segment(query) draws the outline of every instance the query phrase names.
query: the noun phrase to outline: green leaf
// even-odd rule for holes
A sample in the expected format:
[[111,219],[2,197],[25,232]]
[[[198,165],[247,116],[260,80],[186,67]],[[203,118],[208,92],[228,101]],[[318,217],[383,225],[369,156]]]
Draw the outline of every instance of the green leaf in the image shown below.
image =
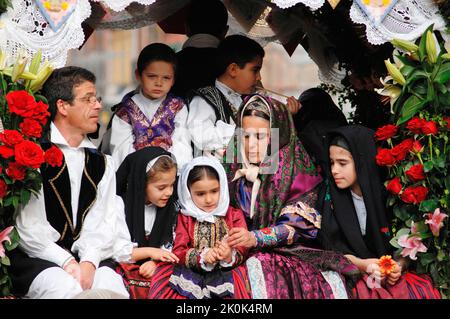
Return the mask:
[[430,200],[426,200],[420,203],[419,210],[419,211],[424,212],[433,212],[438,206],[438,200],[434,199],[428,199]]
[[404,76],[406,78],[411,75],[411,74],[415,69],[416,71],[416,67],[415,66],[407,65],[405,64],[400,70],[401,72]]
[[11,243],[6,242],[5,245],[6,250],[10,251],[14,249],[18,246],[19,242],[19,236],[18,232],[15,227],[10,234],[9,236],[11,240]]
[[421,255],[420,262],[423,266],[425,266],[429,264],[435,260],[435,257],[433,253],[425,253]]
[[437,158],[433,158],[433,162],[434,166],[441,168],[445,168],[445,163],[446,165],[445,158],[446,157],[441,156]]
[[393,211],[394,211],[394,215],[398,218],[403,221],[405,221],[409,219],[409,215],[405,208],[403,207],[395,207]]
[[423,61],[426,56],[426,37],[427,29],[422,35],[420,40],[418,54],[419,54],[419,58],[421,62]]
[[424,172],[426,173],[432,170],[433,168],[433,163],[432,161],[429,161],[425,162],[423,166],[424,168]]
[[20,201],[22,205],[26,205],[28,202],[30,198],[31,194],[31,192],[27,190],[22,190],[20,194],[21,195],[20,197]]
[[402,248],[398,243],[396,238],[392,238],[389,243],[394,247],[397,248]]
[[449,62],[442,64],[442,65],[437,73],[435,78],[434,79],[435,82],[441,84],[445,84],[450,78],[450,62]]
[[426,100],[421,100],[415,96],[413,95],[406,100],[401,109],[401,115],[397,122],[397,126],[402,124],[404,123],[413,117],[417,112],[421,110],[428,101]]

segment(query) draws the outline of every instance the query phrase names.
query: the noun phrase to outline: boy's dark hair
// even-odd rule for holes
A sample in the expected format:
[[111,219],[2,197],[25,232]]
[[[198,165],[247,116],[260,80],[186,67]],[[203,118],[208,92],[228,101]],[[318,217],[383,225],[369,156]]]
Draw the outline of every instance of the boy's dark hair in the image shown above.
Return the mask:
[[154,43],[149,45],[148,45],[142,49],[139,55],[137,62],[137,69],[140,75],[144,70],[151,62],[158,61],[163,61],[172,64],[175,73],[176,68],[177,60],[176,54],[172,48],[165,44],[161,43]]
[[199,181],[206,178],[211,179],[215,179],[218,181],[220,181],[218,173],[213,167],[205,165],[198,165],[200,166],[195,166],[189,173],[187,181],[187,186],[189,190],[191,186],[191,185],[198,181]]
[[187,25],[189,28],[188,32],[189,32],[188,36],[203,33],[210,34],[219,38],[223,37],[227,29],[228,13],[224,4],[219,0],[193,0],[189,8],[187,16]]
[[43,86],[42,93],[47,99],[49,107],[49,111],[51,114],[51,120],[54,120],[57,112],[56,102],[60,99],[71,103],[75,97],[72,89],[86,81],[95,84],[96,78],[92,72],[83,68],[75,66],[67,66],[54,70]]
[[217,72],[218,72],[217,76],[224,74],[227,68],[230,64],[235,63],[241,68],[244,68],[246,64],[253,61],[257,58],[264,58],[265,52],[261,45],[257,42],[245,36],[241,35],[232,35],[226,37],[220,44],[218,48]]

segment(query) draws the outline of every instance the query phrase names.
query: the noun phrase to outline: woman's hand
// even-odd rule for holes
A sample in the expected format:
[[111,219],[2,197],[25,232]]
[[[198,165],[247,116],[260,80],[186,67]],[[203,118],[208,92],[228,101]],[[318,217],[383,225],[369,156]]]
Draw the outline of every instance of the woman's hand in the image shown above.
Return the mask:
[[152,276],[157,266],[157,263],[152,260],[151,260],[142,264],[139,269],[139,274],[145,278],[148,279]]
[[381,282],[385,277],[385,276],[381,271],[377,261],[380,259],[374,258],[370,258],[366,259],[362,259],[362,266],[359,270],[366,272],[368,275],[373,277],[377,282],[381,283]]
[[236,248],[236,247],[240,246],[248,248],[256,247],[257,241],[256,243],[256,238],[253,233],[244,228],[232,228],[229,233],[229,236],[227,240],[227,244],[232,248]]
[[300,102],[294,97],[292,96],[288,98],[287,99],[287,103],[286,105],[289,112],[293,115],[294,115],[298,112],[301,107],[301,106]]

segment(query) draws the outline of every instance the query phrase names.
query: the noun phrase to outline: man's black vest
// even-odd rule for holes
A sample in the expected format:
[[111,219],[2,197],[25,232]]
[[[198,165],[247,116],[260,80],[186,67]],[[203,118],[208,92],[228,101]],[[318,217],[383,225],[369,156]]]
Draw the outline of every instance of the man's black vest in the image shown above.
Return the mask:
[[[41,168],[41,172],[43,179],[43,186],[47,219],[51,226],[60,233],[60,237],[56,243],[62,247],[70,251],[72,245],[79,237],[85,219],[91,208],[94,204],[97,196],[97,187],[104,174],[106,166],[106,157],[95,149],[91,149],[85,148],[85,161],[78,203],[76,227],[74,227],[71,200],[71,185],[67,165],[64,158],[62,167],[54,167],[44,164]],[[43,143],[41,147],[45,150],[51,147],[51,143]]]

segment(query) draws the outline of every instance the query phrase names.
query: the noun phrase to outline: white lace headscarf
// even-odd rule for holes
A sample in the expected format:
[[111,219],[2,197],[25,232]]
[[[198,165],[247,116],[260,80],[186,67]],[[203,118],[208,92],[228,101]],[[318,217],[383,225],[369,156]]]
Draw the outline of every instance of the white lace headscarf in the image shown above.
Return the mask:
[[[222,217],[226,215],[229,205],[229,195],[227,177],[224,169],[221,163],[216,158],[210,157],[197,157],[185,165],[181,173],[178,185],[178,190],[179,202],[181,206],[181,213],[187,216],[191,216],[201,222],[206,221],[211,223],[215,223],[215,217]],[[204,211],[197,207],[193,201],[187,184],[189,173],[196,166],[210,166],[217,172],[219,177],[220,191],[219,203],[215,210],[209,213]]]

